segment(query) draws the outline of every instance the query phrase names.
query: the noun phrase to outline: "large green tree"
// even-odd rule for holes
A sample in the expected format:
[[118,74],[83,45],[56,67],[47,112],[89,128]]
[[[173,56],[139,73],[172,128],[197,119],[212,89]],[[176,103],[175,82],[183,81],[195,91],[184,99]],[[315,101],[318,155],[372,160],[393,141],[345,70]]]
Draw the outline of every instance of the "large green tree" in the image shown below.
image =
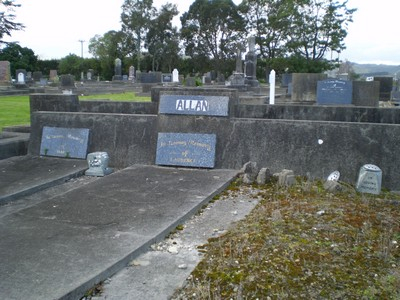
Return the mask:
[[16,43],[8,43],[6,47],[0,50],[0,60],[9,61],[10,65],[11,74],[15,74],[16,69],[25,69],[32,72],[36,70],[38,62],[38,57],[34,54],[33,50],[26,47],[22,47]]
[[123,32],[111,30],[106,33],[102,36],[101,35],[97,35],[90,39],[88,48],[90,53],[96,58],[100,60],[101,70],[99,72],[102,78],[110,80],[114,74],[114,70],[115,60],[117,58],[123,59],[127,55],[126,40],[126,36]]
[[16,3],[16,1],[12,0],[1,0],[0,3],[0,43],[7,43],[3,41],[3,39],[5,35],[10,36],[12,31],[16,31],[24,29],[25,26],[21,23],[15,22],[16,15],[14,14],[15,8],[19,7],[22,5]]
[[328,52],[339,52],[345,49],[344,39],[347,35],[348,24],[352,22],[352,16],[356,9],[351,9],[346,6],[348,1],[336,0],[300,0],[295,2],[296,6],[294,12],[294,16],[291,23],[289,40],[287,44],[290,53],[300,55],[308,60],[315,60],[324,59]]
[[192,57],[200,56],[209,57],[214,63],[215,68],[220,72],[227,72],[227,61],[234,58],[236,54],[236,48],[238,43],[244,43],[245,39],[245,23],[243,18],[239,13],[238,7],[230,0],[195,0],[187,12],[182,15],[181,20],[182,25],[181,36],[185,45],[186,54]]
[[254,34],[256,37],[256,42],[261,58],[273,58],[285,55],[287,38],[290,31],[290,26],[293,19],[294,11],[293,0],[243,0],[239,7],[246,20],[246,26],[247,32]]
[[136,52],[137,60],[137,70],[140,70],[141,65],[140,64],[142,50],[144,46],[144,42],[146,38],[147,33],[149,29],[151,20],[154,16],[155,10],[152,0],[125,0],[122,6],[121,20],[122,24],[122,30],[126,35],[130,37],[134,40],[136,45],[135,49],[132,50]]
[[240,4],[240,9],[247,21],[247,31],[255,33],[260,57],[268,68],[291,70],[293,72],[320,72],[334,67],[336,62],[332,62],[327,59],[328,52],[341,52],[345,47],[344,40],[347,35],[347,30],[353,14],[356,10],[347,8],[347,1],[339,0],[245,0]]
[[171,72],[174,64],[176,64],[179,58],[179,36],[177,28],[172,25],[173,18],[178,15],[177,6],[170,3],[167,3],[161,7],[160,11],[156,13],[155,17],[149,25],[149,30],[146,36],[146,47],[152,58],[152,71],[163,70],[167,72]]

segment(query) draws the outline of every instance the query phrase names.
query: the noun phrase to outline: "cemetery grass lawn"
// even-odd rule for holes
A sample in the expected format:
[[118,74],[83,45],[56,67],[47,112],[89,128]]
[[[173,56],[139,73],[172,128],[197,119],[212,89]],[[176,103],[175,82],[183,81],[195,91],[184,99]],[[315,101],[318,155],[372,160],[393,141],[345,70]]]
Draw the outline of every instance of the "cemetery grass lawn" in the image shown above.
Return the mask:
[[21,96],[0,96],[0,133],[4,127],[16,125],[23,125],[30,124],[30,113],[29,96],[25,95]]
[[[0,96],[0,133],[4,127],[18,125],[30,125],[30,112],[29,95],[23,95],[19,96]],[[146,101],[150,101],[150,97],[140,97],[136,96],[133,92],[126,92],[128,93],[112,94],[108,94],[85,96],[80,96],[79,99],[81,100],[98,99],[108,99],[112,101],[138,101],[142,102]]]
[[260,199],[259,204],[245,219],[237,223],[221,237],[209,239],[207,244],[197,248],[204,253],[203,259],[186,281],[184,288],[176,292],[173,299],[400,299],[400,195],[383,191],[380,195],[360,194],[348,185],[346,192],[333,194],[324,190],[322,182],[310,182],[300,178],[295,185],[289,188],[279,187],[274,183],[263,186],[245,186],[241,184],[233,184],[224,192],[214,198],[235,201],[235,195],[242,194],[252,195]]
[[151,98],[146,96],[138,96],[133,92],[124,92],[126,93],[112,94],[91,95],[85,96],[79,96],[80,101],[81,100],[87,100],[106,99],[114,101],[127,101],[142,102],[146,102],[151,101]]

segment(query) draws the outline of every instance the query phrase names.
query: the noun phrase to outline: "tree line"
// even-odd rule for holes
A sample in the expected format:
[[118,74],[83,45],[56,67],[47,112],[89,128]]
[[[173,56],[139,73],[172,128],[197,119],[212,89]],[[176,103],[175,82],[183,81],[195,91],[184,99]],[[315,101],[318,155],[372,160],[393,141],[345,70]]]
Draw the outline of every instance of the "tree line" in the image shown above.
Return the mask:
[[[37,67],[58,69],[60,73],[74,74],[78,79],[82,71],[92,69],[104,79],[111,79],[114,74],[114,62],[117,57],[121,59],[125,74],[131,65],[135,66],[136,70],[170,72],[177,67],[181,74],[202,73],[213,70],[228,77],[235,68],[235,59],[237,48],[246,49],[248,36],[255,36],[258,59],[258,76],[264,79],[266,70],[275,69],[278,73],[289,72],[320,72],[334,68],[339,62],[339,54],[345,47],[344,41],[347,35],[348,26],[356,9],[347,7],[347,0],[243,0],[238,6],[231,0],[194,0],[189,9],[180,16],[181,28],[174,26],[173,20],[179,13],[176,4],[166,3],[158,9],[153,5],[153,0],[125,0],[121,8],[121,29],[117,31],[111,30],[102,35],[97,35],[91,38],[88,46],[93,58],[87,59],[71,54],[57,61],[41,61],[27,49],[15,44],[8,44],[0,51],[0,60],[11,60],[15,57],[15,70],[23,65],[25,69],[33,71]],[[0,40],[5,34],[10,35],[12,30],[21,30],[24,25],[12,22],[12,15],[0,14]],[[10,1],[2,1],[2,5],[17,5]],[[3,20],[10,20],[8,24]]]

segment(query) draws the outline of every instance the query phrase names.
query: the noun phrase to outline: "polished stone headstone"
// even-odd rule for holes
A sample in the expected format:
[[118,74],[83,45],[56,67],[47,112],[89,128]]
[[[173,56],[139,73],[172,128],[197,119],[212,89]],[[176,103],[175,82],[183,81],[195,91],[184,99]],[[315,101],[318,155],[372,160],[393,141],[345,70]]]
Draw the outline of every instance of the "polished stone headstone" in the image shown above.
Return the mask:
[[189,95],[161,95],[160,99],[159,110],[159,114],[169,114],[192,115],[222,116],[228,116],[229,101],[229,97],[225,96],[211,96]]
[[165,83],[169,83],[173,82],[172,73],[168,73],[170,74],[162,74],[162,82]]
[[358,182],[357,180],[356,188],[358,192],[374,194],[380,194],[381,190],[382,174],[382,172],[380,168],[374,165],[370,164],[366,164],[361,167],[359,173]]
[[180,133],[159,133],[158,135],[156,159],[156,164],[160,165],[181,166],[194,167],[213,168],[215,164],[215,158],[216,134],[202,134]]
[[94,153],[89,153],[87,156],[87,160],[89,169],[85,172],[85,175],[90,176],[95,176],[102,177],[112,173],[113,171],[114,170],[108,167],[109,161],[109,157],[107,152],[92,152]]
[[87,149],[88,149],[89,129],[83,128],[72,128],[50,127],[44,126],[43,130],[40,149],[40,155],[49,156],[61,157],[68,158],[75,158],[86,159]]
[[334,79],[326,79],[328,80],[318,81],[317,86],[317,104],[324,105],[348,105],[352,104],[353,85],[351,81],[340,80]]

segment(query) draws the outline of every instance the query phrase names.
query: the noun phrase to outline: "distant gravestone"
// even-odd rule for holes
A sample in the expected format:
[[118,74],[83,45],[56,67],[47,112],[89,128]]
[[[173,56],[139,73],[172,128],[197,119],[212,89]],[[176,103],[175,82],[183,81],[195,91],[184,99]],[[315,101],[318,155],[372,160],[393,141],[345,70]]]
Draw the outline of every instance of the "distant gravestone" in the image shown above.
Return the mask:
[[288,87],[291,82],[292,82],[292,74],[290,73],[284,73],[283,75],[282,73],[281,83],[281,87]]
[[173,82],[179,82],[179,71],[175,68],[172,73],[173,78]]
[[94,80],[93,79],[94,70],[93,69],[89,69],[87,72],[87,76],[86,76],[88,81]]
[[170,73],[166,74],[162,74],[162,82],[165,83],[172,83],[173,81],[172,74]]
[[53,81],[57,80],[58,76],[57,70],[50,70],[49,76],[49,80],[52,81]]
[[388,101],[390,100],[390,96],[393,88],[393,77],[374,77],[374,81],[378,81],[380,84],[380,101]]
[[375,81],[353,81],[353,99],[352,104],[356,106],[379,107],[379,90],[380,86],[379,82]]
[[10,63],[9,61],[0,61],[0,83],[5,83],[9,84],[11,82],[11,78]]
[[135,78],[135,68],[134,66],[130,66],[129,69],[129,81],[133,81]]
[[156,159],[156,164],[160,165],[181,166],[194,167],[213,168],[215,164],[215,156],[216,134],[202,134],[180,133],[159,133],[158,135]]
[[348,105],[352,104],[353,86],[351,81],[332,79],[326,79],[328,80],[318,81],[317,86],[317,104],[324,105]]
[[225,96],[211,96],[189,95],[161,95],[160,99],[159,110],[159,114],[168,114],[191,115],[223,116],[228,116],[229,104],[229,97]]
[[186,86],[191,87],[195,87],[196,85],[196,79],[193,77],[187,77],[186,80]]
[[40,82],[40,80],[41,80],[43,76],[41,71],[35,71],[34,73],[33,71],[32,77],[35,83],[36,82]]
[[25,77],[25,72],[24,74],[21,70],[20,72],[17,72],[17,84],[25,84],[26,80],[25,82],[26,75]]
[[81,128],[69,128],[49,127],[45,126],[43,128],[40,151],[40,155],[70,158],[75,158],[86,159],[88,144],[89,133],[89,129]]
[[75,79],[73,75],[67,74],[69,75],[61,75],[60,78],[60,85],[61,89],[66,90],[71,90],[75,88]]
[[317,85],[318,81],[323,80],[327,78],[327,74],[315,73],[292,73],[291,100],[293,102],[310,102],[312,103],[316,101]]
[[380,194],[381,190],[382,174],[382,172],[380,168],[374,165],[370,164],[366,164],[360,168],[358,180],[356,186],[357,191],[364,193],[376,194]]
[[122,76],[122,64],[121,59],[117,58],[114,63],[115,64],[114,69],[114,73],[113,80],[114,80],[118,81],[123,79]]
[[151,83],[155,83],[162,82],[157,80],[157,76],[156,73],[152,72],[153,73],[141,73],[140,76],[140,82],[143,83],[147,84]]

